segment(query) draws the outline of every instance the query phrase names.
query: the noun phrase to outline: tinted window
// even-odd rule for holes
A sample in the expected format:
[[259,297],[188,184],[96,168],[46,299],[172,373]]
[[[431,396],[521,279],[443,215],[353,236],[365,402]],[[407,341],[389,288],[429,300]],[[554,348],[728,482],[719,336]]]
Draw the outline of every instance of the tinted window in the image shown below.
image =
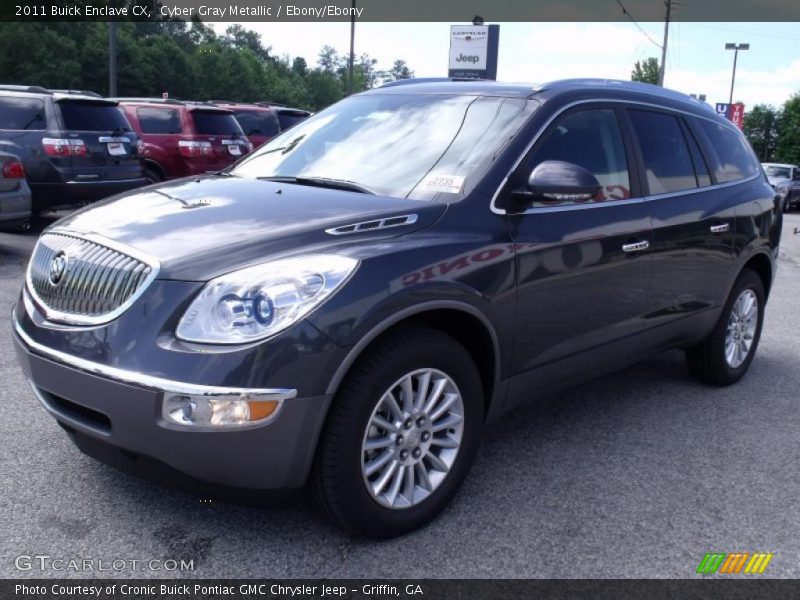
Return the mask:
[[60,110],[65,130],[86,131],[95,131],[112,132],[116,130],[131,131],[130,126],[122,111],[118,106],[111,105],[70,101],[58,103]]
[[697,119],[696,122],[706,137],[711,151],[710,162],[718,184],[744,178],[756,173],[757,168],[745,141],[739,133],[723,123],[719,123],[706,119]]
[[181,122],[179,113],[176,109],[158,108],[137,108],[137,115],[143,133],[154,134],[178,134],[182,132]]
[[704,156],[693,133],[684,125],[684,131],[686,140],[689,145],[690,150],[697,180],[700,187],[711,185],[711,179],[708,166]]
[[689,149],[677,117],[662,113],[646,111],[632,110],[629,113],[641,150],[650,194],[658,194],[679,191],[697,187],[697,182]]
[[195,110],[191,112],[195,125],[196,133],[204,135],[236,135],[241,136],[243,132],[232,113],[227,113]]
[[236,119],[246,135],[256,135],[272,137],[278,134],[280,130],[278,120],[274,113],[265,111],[258,111],[236,110],[234,113]]
[[[581,166],[594,174],[603,188],[599,196],[594,201],[630,198],[630,187],[627,161],[620,130],[614,111],[610,109],[594,109],[573,113],[559,120],[535,151],[531,163],[532,168],[544,161],[551,160],[565,161]],[[548,200],[547,205],[554,204]]]
[[279,112],[278,116],[281,130],[285,130],[302,121],[309,117],[308,113],[298,111],[296,112]]
[[34,98],[0,97],[0,129],[15,130],[42,130],[46,128],[46,123],[44,105],[42,101]]

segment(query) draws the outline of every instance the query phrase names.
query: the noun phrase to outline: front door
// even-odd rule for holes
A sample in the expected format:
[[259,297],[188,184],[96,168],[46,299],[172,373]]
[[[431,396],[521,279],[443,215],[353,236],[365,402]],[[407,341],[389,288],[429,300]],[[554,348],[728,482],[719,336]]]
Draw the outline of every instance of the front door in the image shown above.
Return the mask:
[[[649,308],[650,246],[653,242],[650,219],[637,182],[629,169],[631,152],[620,125],[618,109],[608,105],[587,105],[565,112],[554,121],[522,162],[499,197],[498,206],[507,206],[510,235],[516,245],[518,261],[516,328],[513,356],[513,394],[546,389],[578,374],[590,375],[608,365],[626,360],[635,353],[644,318]],[[535,166],[546,160],[566,161],[583,167],[593,173],[603,187],[602,192],[588,202],[541,200],[514,214],[512,191],[525,184],[528,175]]]

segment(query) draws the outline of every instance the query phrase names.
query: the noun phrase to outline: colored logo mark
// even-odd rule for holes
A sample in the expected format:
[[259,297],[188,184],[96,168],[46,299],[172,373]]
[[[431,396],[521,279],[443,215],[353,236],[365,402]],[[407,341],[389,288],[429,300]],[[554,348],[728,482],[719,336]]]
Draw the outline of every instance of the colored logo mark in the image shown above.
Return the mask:
[[763,574],[774,555],[773,553],[706,553],[704,557],[698,566],[696,572],[702,574]]

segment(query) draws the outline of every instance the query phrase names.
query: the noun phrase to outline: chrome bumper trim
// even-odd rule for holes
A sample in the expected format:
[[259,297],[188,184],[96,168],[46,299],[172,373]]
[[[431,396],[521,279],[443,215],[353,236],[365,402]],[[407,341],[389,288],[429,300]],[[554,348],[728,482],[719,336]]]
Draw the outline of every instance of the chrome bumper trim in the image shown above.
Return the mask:
[[[257,401],[282,401],[295,398],[298,390],[287,388],[243,388],[200,385],[176,381],[100,364],[49,348],[35,341],[22,329],[17,320],[15,307],[11,314],[15,333],[29,349],[44,357],[77,369],[122,383],[147,388],[166,393],[214,397],[218,396],[231,397],[239,396],[245,399]],[[279,412],[279,406],[275,413]]]

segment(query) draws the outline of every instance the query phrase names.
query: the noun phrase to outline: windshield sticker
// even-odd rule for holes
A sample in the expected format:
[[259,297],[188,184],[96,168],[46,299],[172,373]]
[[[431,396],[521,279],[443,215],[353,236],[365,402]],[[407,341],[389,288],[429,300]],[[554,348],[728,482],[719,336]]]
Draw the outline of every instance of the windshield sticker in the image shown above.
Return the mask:
[[438,192],[451,193],[460,193],[463,187],[465,176],[429,174],[420,182],[419,187],[421,191],[434,193]]

